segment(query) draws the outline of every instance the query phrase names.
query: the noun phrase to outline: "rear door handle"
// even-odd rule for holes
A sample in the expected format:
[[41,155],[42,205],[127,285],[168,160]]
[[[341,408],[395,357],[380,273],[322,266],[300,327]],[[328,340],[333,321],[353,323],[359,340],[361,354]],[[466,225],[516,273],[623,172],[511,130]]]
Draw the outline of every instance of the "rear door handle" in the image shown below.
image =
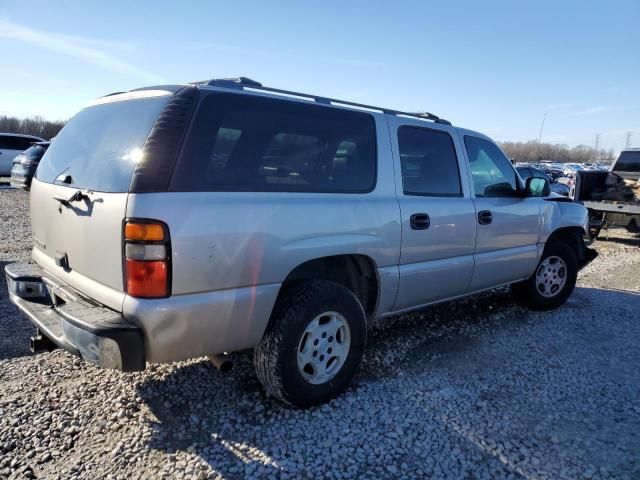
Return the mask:
[[428,214],[424,213],[417,213],[410,216],[410,225],[412,229],[417,230],[427,230],[430,226],[430,218]]
[[482,225],[487,225],[492,223],[492,212],[487,210],[483,210],[483,211],[478,212],[478,223]]

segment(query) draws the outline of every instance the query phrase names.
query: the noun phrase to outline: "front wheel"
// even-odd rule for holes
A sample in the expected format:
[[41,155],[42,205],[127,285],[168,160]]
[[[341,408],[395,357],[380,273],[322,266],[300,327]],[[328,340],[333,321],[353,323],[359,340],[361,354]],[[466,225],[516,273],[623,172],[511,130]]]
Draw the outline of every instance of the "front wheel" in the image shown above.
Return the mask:
[[577,277],[578,268],[576,254],[566,243],[559,241],[551,241],[546,245],[541,259],[534,273],[529,279],[513,285],[512,289],[517,300],[530,308],[538,310],[548,310],[556,308],[563,304],[573,292]]
[[268,393],[287,403],[302,408],[324,403],[337,396],[346,389],[357,370],[364,351],[366,340],[366,318],[361,304],[351,291],[336,283],[324,281],[313,281],[299,284],[283,294],[275,308],[264,336],[254,351],[254,363],[258,378]]

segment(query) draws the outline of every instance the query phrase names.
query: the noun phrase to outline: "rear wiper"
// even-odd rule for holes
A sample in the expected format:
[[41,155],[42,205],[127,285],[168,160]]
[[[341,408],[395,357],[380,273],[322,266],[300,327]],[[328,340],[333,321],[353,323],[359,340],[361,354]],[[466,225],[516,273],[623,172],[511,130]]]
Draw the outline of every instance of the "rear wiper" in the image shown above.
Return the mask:
[[59,202],[64,206],[68,207],[74,202],[84,201],[86,199],[90,199],[89,193],[90,194],[94,192],[90,190],[80,191],[82,190],[77,190],[70,197],[66,197],[61,195],[54,195],[53,199]]

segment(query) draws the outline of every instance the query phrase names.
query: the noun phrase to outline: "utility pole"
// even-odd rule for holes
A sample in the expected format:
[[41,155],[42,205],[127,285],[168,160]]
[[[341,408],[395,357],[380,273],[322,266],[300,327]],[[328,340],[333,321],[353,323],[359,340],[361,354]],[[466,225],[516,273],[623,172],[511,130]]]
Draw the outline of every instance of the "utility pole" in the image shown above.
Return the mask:
[[598,132],[595,137],[595,161],[598,162],[599,156],[600,139],[600,135]]
[[540,130],[539,134],[538,143],[542,142],[541,141],[542,134],[546,117],[546,113],[547,113],[545,110],[544,114]]
[[632,132],[630,131],[628,131],[626,135],[625,148],[626,149],[632,148],[631,147],[631,140]]
[[541,139],[547,112],[545,111],[544,113],[542,122],[540,130],[535,154],[536,160],[542,160],[539,158],[539,154]]

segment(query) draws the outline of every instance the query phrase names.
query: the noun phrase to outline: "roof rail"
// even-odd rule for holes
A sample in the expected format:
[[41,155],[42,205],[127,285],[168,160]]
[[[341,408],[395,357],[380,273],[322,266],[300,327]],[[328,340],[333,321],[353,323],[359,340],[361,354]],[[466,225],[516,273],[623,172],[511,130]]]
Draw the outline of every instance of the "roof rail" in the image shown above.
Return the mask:
[[361,109],[377,111],[389,115],[416,118],[427,120],[446,125],[451,125],[451,122],[428,112],[407,112],[389,109],[353,102],[335,99],[297,92],[263,86],[261,83],[246,77],[237,77],[233,78],[216,79],[194,82],[191,84],[205,85],[226,88],[230,88],[242,90],[248,89],[249,90],[261,91],[311,100],[321,104],[329,105],[353,107]]

